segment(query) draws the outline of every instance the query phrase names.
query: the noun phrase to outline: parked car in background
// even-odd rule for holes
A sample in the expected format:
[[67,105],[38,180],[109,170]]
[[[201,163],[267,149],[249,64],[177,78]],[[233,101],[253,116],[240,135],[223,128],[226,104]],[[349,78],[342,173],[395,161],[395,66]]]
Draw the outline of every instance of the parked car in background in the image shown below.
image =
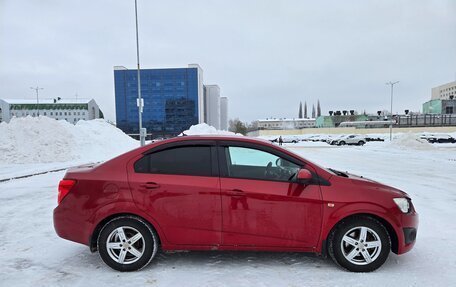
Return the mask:
[[352,134],[350,135],[342,136],[331,141],[331,145],[340,145],[338,146],[345,145],[359,145],[361,146],[365,144],[366,142],[367,141],[365,136],[363,135]]
[[[299,137],[295,136],[282,136],[282,139],[283,143],[297,143],[301,141]],[[277,143],[279,140],[279,138],[276,138],[271,141],[272,142]]]
[[379,141],[381,142],[385,141],[385,138],[380,136],[376,136],[366,135],[365,138],[367,142]]
[[133,271],[145,267],[155,256],[159,248],[165,251],[182,250],[222,250],[311,252],[332,258],[339,266],[354,272],[368,272],[377,269],[385,262],[391,251],[397,254],[408,252],[414,246],[417,232],[418,218],[409,195],[401,190],[355,175],[322,167],[298,155],[267,141],[245,137],[225,136],[186,136],[160,141],[138,148],[99,165],[69,169],[58,185],[58,205],[54,211],[54,227],[60,237],[89,246],[92,252],[98,251],[102,260],[116,271]]
[[453,137],[447,134],[429,134],[425,133],[420,136],[421,139],[425,139],[426,140],[430,143],[456,143],[456,139]]

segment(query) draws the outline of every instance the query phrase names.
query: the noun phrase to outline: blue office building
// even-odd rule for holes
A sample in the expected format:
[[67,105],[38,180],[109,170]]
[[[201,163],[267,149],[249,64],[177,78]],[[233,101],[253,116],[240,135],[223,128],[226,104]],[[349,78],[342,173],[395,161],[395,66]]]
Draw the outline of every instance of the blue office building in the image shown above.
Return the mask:
[[[204,90],[202,73],[202,69],[196,64],[192,64],[185,68],[151,69],[141,69],[140,73],[141,77],[141,93],[144,100],[143,119],[143,127],[147,128],[147,133],[152,133],[153,138],[160,137],[167,137],[174,136],[189,128],[192,125],[205,122],[204,115],[205,115]],[[139,134],[139,129],[138,108],[137,104],[138,88],[137,69],[131,70],[117,65],[114,69],[116,116],[117,127],[129,134]]]

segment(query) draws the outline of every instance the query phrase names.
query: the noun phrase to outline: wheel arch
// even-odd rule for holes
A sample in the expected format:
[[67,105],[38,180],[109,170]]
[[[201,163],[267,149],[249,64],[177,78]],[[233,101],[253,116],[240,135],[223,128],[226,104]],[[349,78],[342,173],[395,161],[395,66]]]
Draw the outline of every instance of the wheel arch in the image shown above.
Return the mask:
[[329,243],[328,239],[337,226],[343,222],[351,219],[351,218],[363,216],[373,218],[380,222],[386,229],[391,240],[391,249],[396,255],[398,252],[399,240],[396,232],[392,225],[389,221],[382,217],[376,214],[363,212],[361,213],[354,213],[339,219],[332,227],[325,237],[323,241],[322,252],[325,257],[328,249],[328,245]]
[[96,226],[91,234],[90,238],[89,239],[89,247],[91,252],[96,252],[97,250],[97,241],[99,234],[102,229],[104,225],[113,219],[118,217],[127,216],[134,217],[138,218],[148,224],[153,230],[157,236],[157,237],[159,244],[161,244],[161,240],[160,235],[157,228],[151,222],[145,218],[137,214],[131,213],[125,212],[127,213],[118,213],[112,214],[102,219]]

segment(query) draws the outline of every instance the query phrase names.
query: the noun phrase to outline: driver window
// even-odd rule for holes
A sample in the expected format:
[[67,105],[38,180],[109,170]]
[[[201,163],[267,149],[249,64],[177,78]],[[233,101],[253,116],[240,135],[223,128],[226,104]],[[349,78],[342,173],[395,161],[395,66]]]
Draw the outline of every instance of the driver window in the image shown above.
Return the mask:
[[230,177],[266,180],[288,181],[296,174],[300,168],[298,165],[270,153],[256,149],[241,147],[227,147],[226,152],[228,167],[228,172]]

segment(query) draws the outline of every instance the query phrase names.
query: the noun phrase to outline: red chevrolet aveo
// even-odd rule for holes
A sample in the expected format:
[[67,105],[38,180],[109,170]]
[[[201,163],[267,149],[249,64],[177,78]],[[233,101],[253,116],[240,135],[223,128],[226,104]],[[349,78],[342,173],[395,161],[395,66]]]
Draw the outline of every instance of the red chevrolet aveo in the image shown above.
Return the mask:
[[285,149],[264,141],[245,137],[209,136],[185,136],[158,142],[133,150],[97,166],[72,169],[68,171],[59,186],[58,205],[54,212],[54,227],[60,237],[87,245],[93,252],[98,250],[103,261],[112,268],[121,271],[131,271],[143,268],[153,259],[159,247],[163,250],[237,250],[309,252],[329,256],[340,266],[351,271],[360,272],[373,271],[383,264],[391,251],[397,254],[405,253],[413,247],[417,233],[418,218],[409,196],[402,191],[364,178],[319,166]]

